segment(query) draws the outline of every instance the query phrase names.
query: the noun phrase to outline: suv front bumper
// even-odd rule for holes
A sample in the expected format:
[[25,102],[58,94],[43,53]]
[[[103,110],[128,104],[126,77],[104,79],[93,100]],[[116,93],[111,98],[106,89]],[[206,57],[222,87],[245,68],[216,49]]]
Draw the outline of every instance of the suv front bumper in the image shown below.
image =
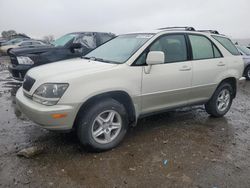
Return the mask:
[[[26,97],[23,93],[23,89],[21,87],[16,94],[16,98],[17,108],[26,115],[29,119],[45,128],[50,130],[67,131],[72,129],[78,110],[77,105],[59,105],[59,104],[52,106],[46,106],[33,101],[33,100]],[[66,114],[66,116],[61,118],[55,118],[52,116],[56,114]]]

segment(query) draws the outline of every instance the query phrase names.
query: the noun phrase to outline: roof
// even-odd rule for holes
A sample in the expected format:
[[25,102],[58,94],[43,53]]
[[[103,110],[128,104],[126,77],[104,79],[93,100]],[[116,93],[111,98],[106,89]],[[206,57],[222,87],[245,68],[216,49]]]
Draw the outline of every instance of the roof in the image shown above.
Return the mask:
[[155,34],[168,31],[171,32],[181,32],[186,31],[184,32],[199,33],[204,33],[218,35],[223,35],[221,34],[216,30],[196,30],[192,27],[164,27],[166,28],[161,28],[153,30],[134,32],[126,33],[129,34]]
[[114,33],[108,32],[103,32],[89,31],[83,31],[79,32],[75,32],[67,33],[68,34],[78,34],[91,33],[100,33],[98,34],[103,33],[108,33],[106,34],[116,35]]

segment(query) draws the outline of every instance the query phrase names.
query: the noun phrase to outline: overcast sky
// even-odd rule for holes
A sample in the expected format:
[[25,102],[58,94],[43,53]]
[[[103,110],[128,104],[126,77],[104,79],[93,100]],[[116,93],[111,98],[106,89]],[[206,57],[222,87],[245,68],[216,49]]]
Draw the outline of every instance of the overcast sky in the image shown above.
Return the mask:
[[57,37],[69,32],[80,31],[110,31],[118,34],[133,31],[147,30],[161,27],[172,26],[192,26],[198,29],[215,29],[234,38],[250,38],[250,0],[173,0],[96,0],[91,0],[87,1],[81,0],[0,0],[0,33],[4,30],[14,29],[18,32],[25,33],[36,38],[51,34]]

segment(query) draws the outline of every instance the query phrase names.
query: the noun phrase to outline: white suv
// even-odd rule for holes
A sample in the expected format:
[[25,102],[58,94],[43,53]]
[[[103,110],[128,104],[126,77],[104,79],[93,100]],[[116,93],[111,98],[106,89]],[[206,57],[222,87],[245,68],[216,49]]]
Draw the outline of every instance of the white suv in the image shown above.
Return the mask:
[[92,51],[84,57],[59,62],[34,68],[28,72],[22,87],[18,91],[16,97],[19,108],[32,120],[47,129],[54,130],[76,130],[81,143],[97,150],[105,150],[113,148],[121,142],[127,131],[129,125],[135,125],[139,118],[154,113],[191,105],[204,104],[207,112],[214,117],[221,117],[227,113],[235,97],[238,83],[246,80],[242,76],[244,64],[238,51],[230,39],[215,32],[196,31],[192,28],[165,28],[154,31],[125,34],[113,39]]

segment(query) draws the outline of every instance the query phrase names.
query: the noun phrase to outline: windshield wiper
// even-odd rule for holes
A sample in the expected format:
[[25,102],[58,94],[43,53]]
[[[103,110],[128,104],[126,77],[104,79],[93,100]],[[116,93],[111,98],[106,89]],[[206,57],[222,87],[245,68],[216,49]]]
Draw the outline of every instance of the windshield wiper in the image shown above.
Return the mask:
[[83,59],[89,59],[93,61],[97,61],[109,63],[117,63],[112,61],[111,61],[100,58],[92,57],[88,57],[82,56]]
[[81,56],[82,59],[90,59],[90,57]]
[[[117,62],[107,60],[100,58],[94,58],[94,61],[98,61],[108,63],[117,64]],[[92,59],[91,57],[90,59]]]

